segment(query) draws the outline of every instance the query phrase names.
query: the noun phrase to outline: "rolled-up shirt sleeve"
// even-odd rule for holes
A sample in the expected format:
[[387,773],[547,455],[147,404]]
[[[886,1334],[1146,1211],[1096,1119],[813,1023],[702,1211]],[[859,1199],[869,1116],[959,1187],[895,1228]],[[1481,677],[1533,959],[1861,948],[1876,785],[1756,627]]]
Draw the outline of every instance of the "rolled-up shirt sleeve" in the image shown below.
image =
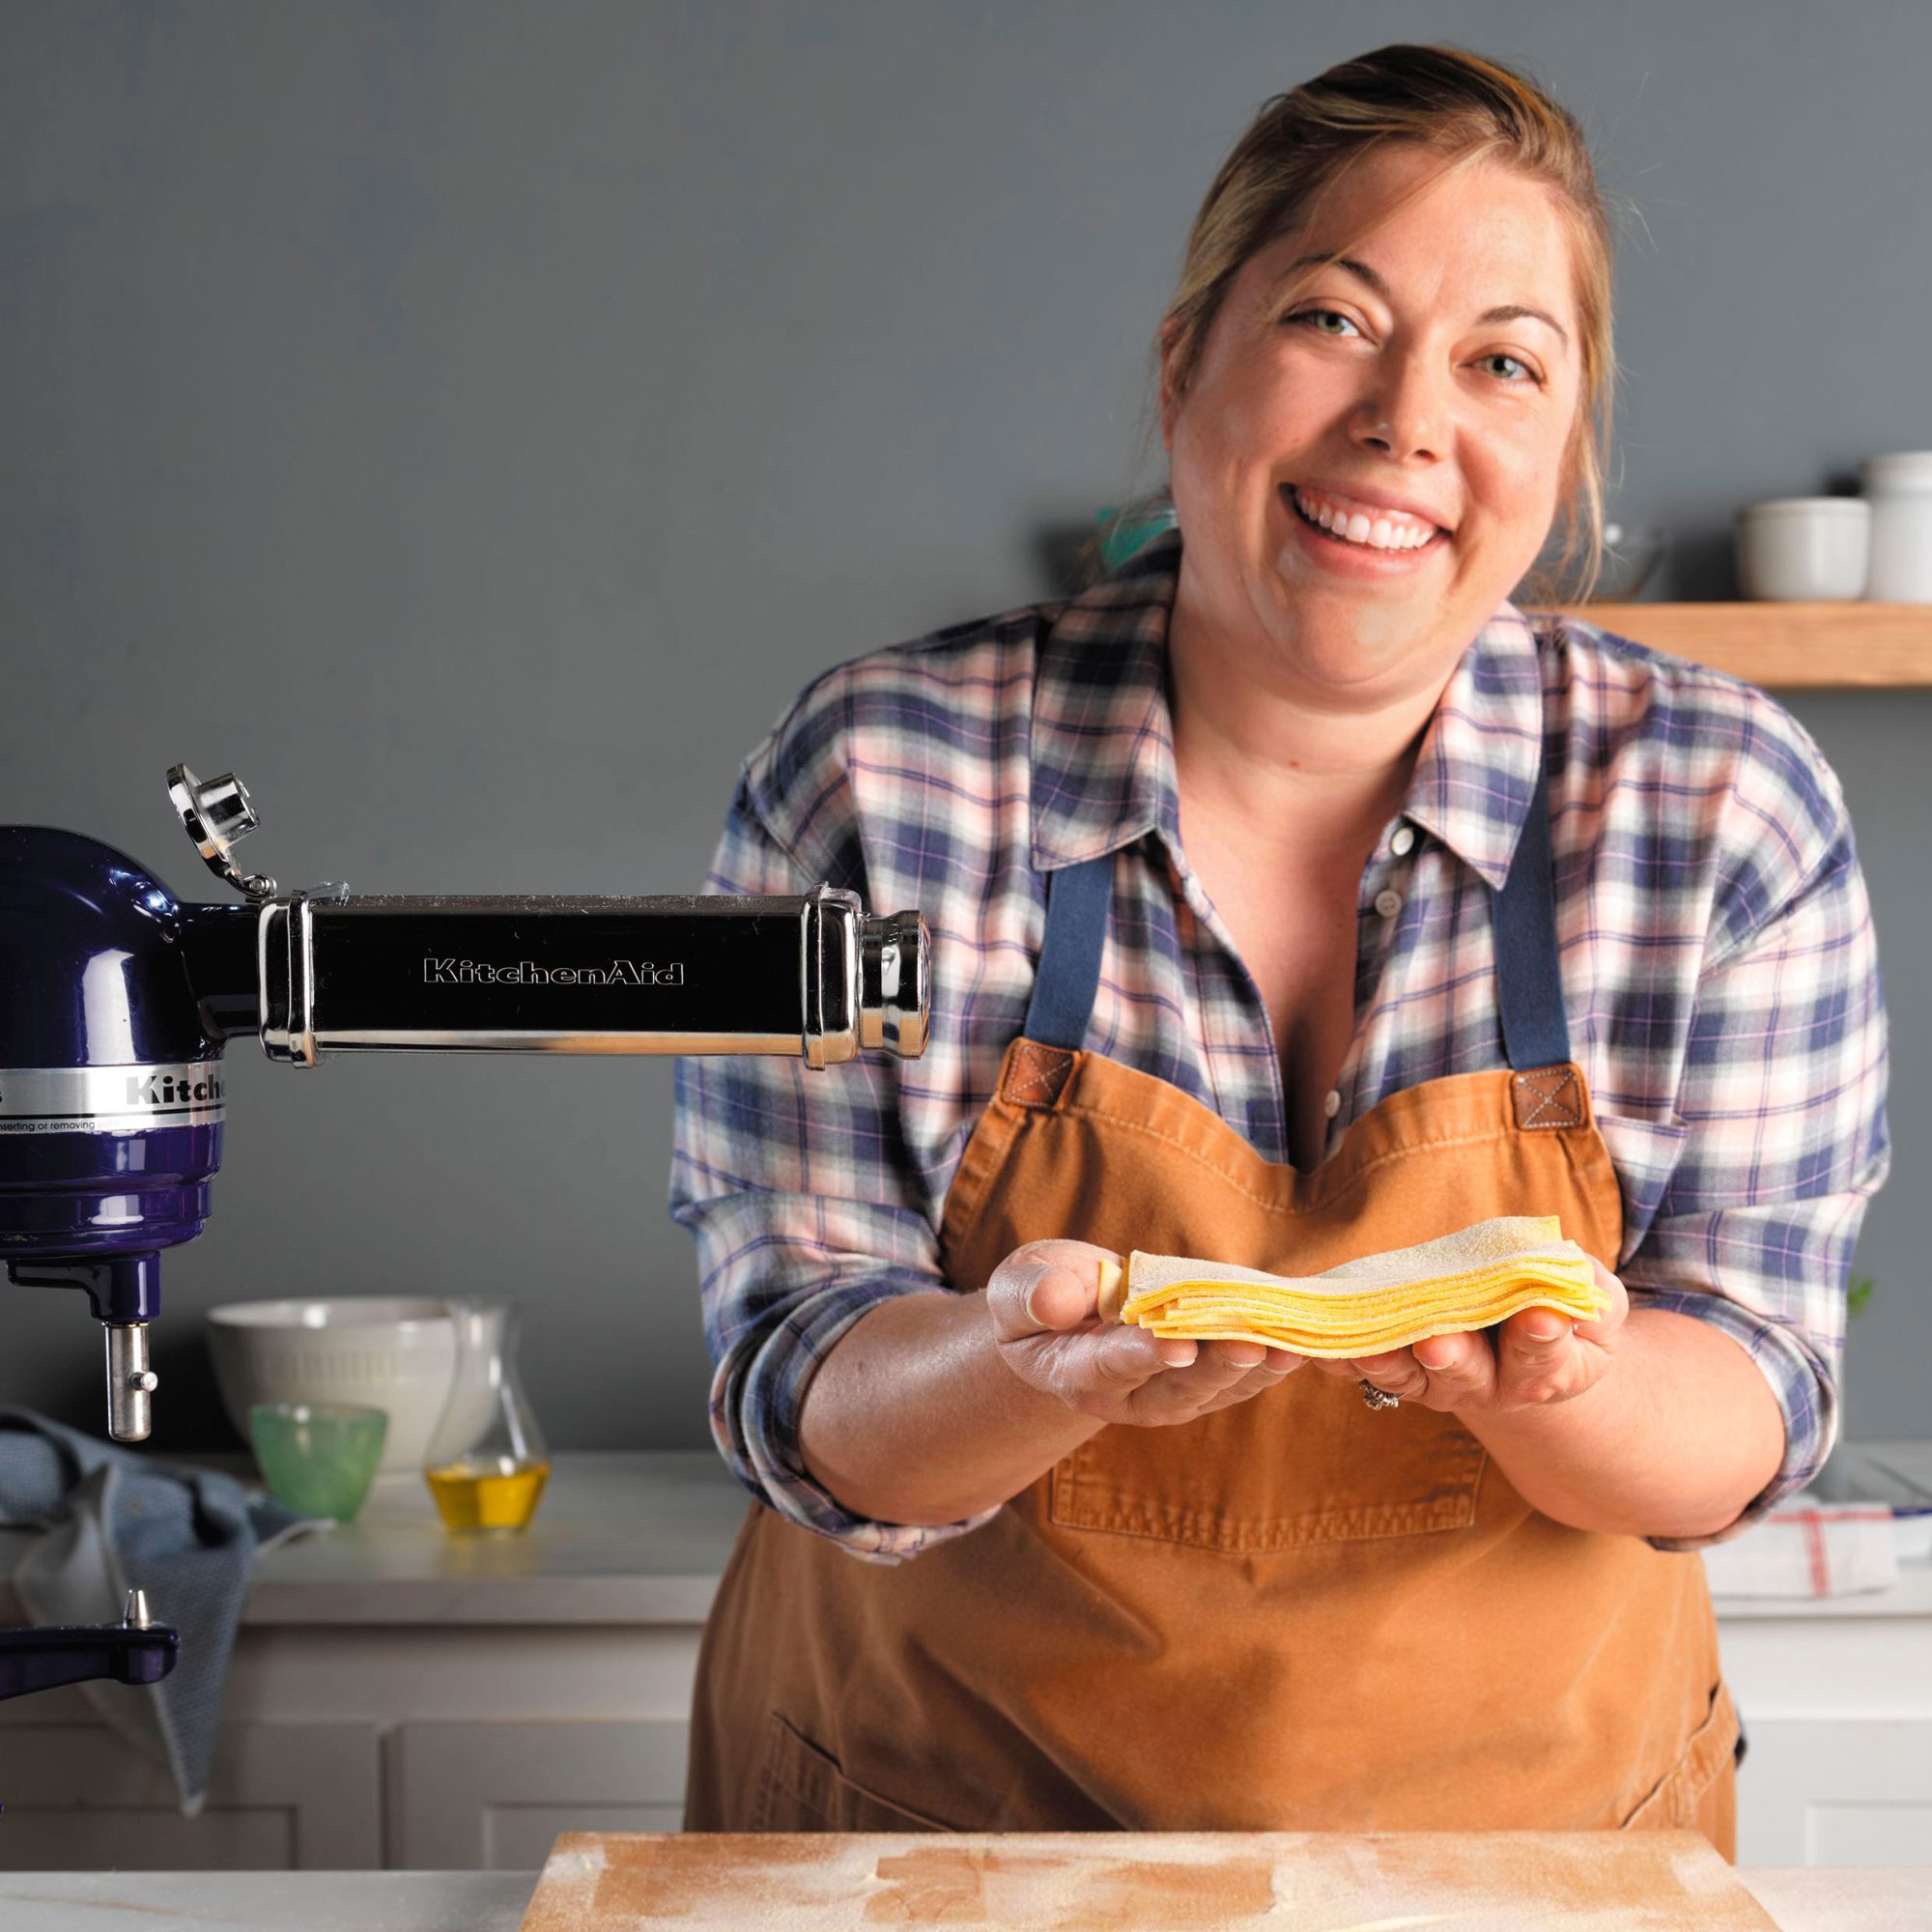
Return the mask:
[[1850,1267],[1864,1210],[1889,1170],[1886,1018],[1875,932],[1842,796],[1821,757],[1801,808],[1791,799],[1754,859],[1738,862],[1717,902],[1714,939],[1699,977],[1677,1105],[1684,1142],[1650,1223],[1619,1271],[1634,1307],[1665,1308],[1697,1318],[1732,1336],[1763,1373],[1782,1414],[1786,1448],[1776,1475],[1732,1522],[1707,1536],[1645,1539],[1662,1550],[1690,1550],[1735,1537],[1815,1476],[1835,1443]]
[[[887,1055],[869,1054],[815,1072],[794,1058],[689,1056],[677,1061],[669,1212],[696,1240],[704,1331],[714,1366],[709,1417],[716,1444],[738,1479],[761,1502],[865,1559],[891,1564],[988,1521],[995,1510],[946,1526],[900,1525],[853,1515],[807,1473],[800,1450],[799,1414],[810,1379],[845,1332],[867,1311],[889,1297],[949,1290],[940,1268],[937,1232],[923,1208],[898,1126],[896,1065]],[[784,817],[810,816],[785,838],[768,823],[749,774],[738,785],[705,890],[712,893],[759,895],[810,893],[822,881],[865,894],[863,849],[836,796],[821,789]]]

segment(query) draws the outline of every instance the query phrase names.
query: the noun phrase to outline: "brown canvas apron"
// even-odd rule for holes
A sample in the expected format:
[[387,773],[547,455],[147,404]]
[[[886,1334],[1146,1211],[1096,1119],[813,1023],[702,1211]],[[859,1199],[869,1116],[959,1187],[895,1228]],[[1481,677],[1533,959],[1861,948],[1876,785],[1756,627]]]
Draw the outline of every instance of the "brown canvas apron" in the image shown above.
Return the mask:
[[[1456,1418],[1412,1404],[1372,1412],[1354,1384],[1303,1368],[1262,1396],[1176,1428],[1106,1427],[974,1531],[894,1567],[869,1564],[757,1504],[745,1522],[705,1630],[695,1700],[686,1828],[789,1831],[1697,1829],[1733,1859],[1736,1720],[1719,1667],[1716,1627],[1699,1557],[1563,1525],[1531,1509]],[[1506,1067],[1427,1081],[1371,1108],[1312,1175],[1267,1161],[1209,1109],[1167,1083],[1079,1049],[1098,975],[1112,859],[1054,874],[1035,1003],[952,1182],[941,1231],[948,1280],[973,1290],[1022,1242],[1058,1236],[1308,1274],[1502,1214],[1560,1215],[1564,1233],[1612,1267],[1619,1252],[1621,1194],[1568,1037],[1558,984],[1546,801],[1539,786],[1495,918]]]

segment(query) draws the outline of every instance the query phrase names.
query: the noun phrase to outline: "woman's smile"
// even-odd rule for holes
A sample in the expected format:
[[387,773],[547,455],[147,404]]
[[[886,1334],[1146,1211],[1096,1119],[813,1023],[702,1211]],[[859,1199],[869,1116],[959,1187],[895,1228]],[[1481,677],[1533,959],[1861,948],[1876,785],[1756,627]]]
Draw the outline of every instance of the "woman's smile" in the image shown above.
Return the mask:
[[[1295,551],[1313,558],[1322,568],[1358,581],[1408,576],[1431,567],[1437,553],[1446,550],[1451,540],[1447,530],[1434,526],[1421,541],[1406,542],[1409,533],[1421,530],[1413,519],[1370,518],[1368,510],[1352,510],[1344,498],[1297,492],[1293,486],[1282,485],[1277,496],[1286,510]],[[1317,517],[1326,517],[1327,528]]]

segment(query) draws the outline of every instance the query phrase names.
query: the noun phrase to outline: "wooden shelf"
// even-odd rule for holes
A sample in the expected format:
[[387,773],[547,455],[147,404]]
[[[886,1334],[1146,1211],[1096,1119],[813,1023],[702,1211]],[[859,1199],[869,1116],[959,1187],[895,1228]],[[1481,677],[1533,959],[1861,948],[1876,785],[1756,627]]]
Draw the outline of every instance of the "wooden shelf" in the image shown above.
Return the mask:
[[1708,602],[1700,603],[1600,603],[1565,608],[1567,613],[1650,647],[1719,668],[1765,688],[1932,687],[1932,605],[1855,602]]

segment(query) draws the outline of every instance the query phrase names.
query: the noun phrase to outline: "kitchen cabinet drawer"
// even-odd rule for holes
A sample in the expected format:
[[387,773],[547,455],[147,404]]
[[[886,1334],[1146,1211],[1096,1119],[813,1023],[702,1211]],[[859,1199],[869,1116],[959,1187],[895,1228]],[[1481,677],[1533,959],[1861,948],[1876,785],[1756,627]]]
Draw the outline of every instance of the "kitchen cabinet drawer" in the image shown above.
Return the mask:
[[556,1833],[569,1830],[664,1832],[680,1830],[689,1729],[682,1719],[596,1722],[415,1722],[402,1725],[389,1741],[390,1862],[405,1868],[526,1870],[543,1865]]
[[1744,1865],[1872,1866],[1932,1865],[1932,1722],[1842,1718],[1836,1720],[1765,1719],[1748,1720],[1748,1751],[1739,1781],[1739,1862]]
[[225,1723],[218,1732],[206,1806],[193,1820],[181,1817],[168,1776],[98,1722],[52,1724],[9,1722],[0,1728],[0,1869],[374,1869],[382,1867],[380,1733],[375,1723]]

